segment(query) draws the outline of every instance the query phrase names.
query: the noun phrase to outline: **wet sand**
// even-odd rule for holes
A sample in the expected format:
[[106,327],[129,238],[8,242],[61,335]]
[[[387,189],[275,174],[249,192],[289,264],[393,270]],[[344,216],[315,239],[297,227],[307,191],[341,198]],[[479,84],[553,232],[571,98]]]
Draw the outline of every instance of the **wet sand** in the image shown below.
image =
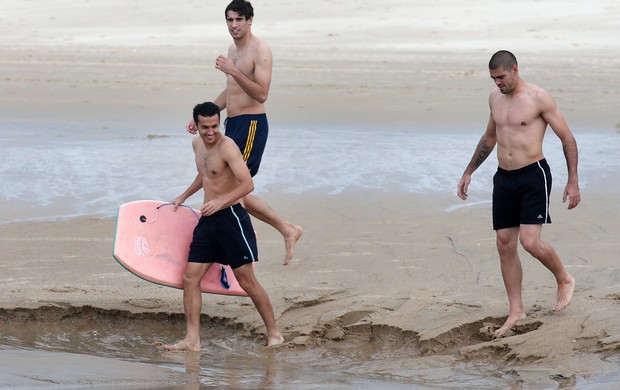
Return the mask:
[[[457,362],[494,362],[515,371],[525,381],[532,377],[593,377],[618,372],[618,365],[601,359],[620,350],[618,244],[617,186],[596,182],[583,189],[581,206],[569,213],[560,202],[563,183],[555,183],[552,205],[553,224],[543,230],[544,238],[553,244],[578,284],[571,306],[562,313],[551,313],[555,295],[554,281],[538,262],[523,253],[524,299],[529,319],[520,322],[511,337],[489,341],[484,330],[501,325],[508,309],[490,222],[490,204],[445,210],[460,204],[455,195],[433,196],[392,192],[288,195],[268,192],[264,197],[280,212],[306,229],[294,262],[286,267],[281,266],[282,244],[276,233],[257,221],[261,257],[256,273],[270,295],[287,348],[316,347],[335,340],[376,340],[394,333],[419,350],[419,358],[441,367],[447,356]],[[306,122],[369,127],[412,122],[459,131],[482,132],[488,112],[487,95],[492,86],[485,68],[490,54],[505,47],[518,54],[522,77],[550,89],[575,132],[585,129],[615,133],[620,127],[619,108],[619,45],[611,31],[617,31],[618,4],[602,1],[583,9],[558,2],[527,2],[514,11],[516,23],[497,25],[486,2],[471,2],[461,8],[435,4],[417,7],[387,1],[361,9],[350,2],[326,5],[329,16],[313,11],[292,22],[290,16],[300,14],[288,2],[274,1],[263,11],[258,3],[255,33],[270,42],[275,53],[274,78],[268,106],[272,127],[286,130],[286,123]],[[61,124],[94,120],[111,124],[153,121],[182,129],[191,104],[217,96],[224,79],[212,68],[211,59],[224,52],[230,41],[219,12],[191,23],[195,6],[173,7],[177,2],[158,0],[146,16],[134,8],[125,13],[114,11],[120,4],[92,5],[100,17],[83,22],[92,10],[59,0],[26,14],[16,0],[7,3],[0,30],[0,90],[0,116],[6,121]],[[149,284],[129,274],[111,258],[114,218],[83,217],[65,221],[21,222],[0,225],[0,273],[4,278],[0,290],[1,321],[19,326],[24,312],[28,320],[57,320],[42,307],[71,311],[89,307],[113,313],[117,311],[156,316],[182,314],[180,291]],[[205,295],[204,315],[221,320],[243,336],[264,342],[261,320],[246,299]],[[0,362],[16,361],[14,353],[2,353]],[[537,9],[532,21],[519,19]]]
[[[75,388],[76,384],[86,387],[92,386],[104,389],[123,388],[139,386],[143,388],[164,388],[164,383],[182,382],[181,375],[166,369],[147,364],[133,363],[87,355],[56,352],[39,352],[35,354],[21,350],[13,350],[9,351],[0,351],[0,358],[3,368],[0,378],[3,388],[35,389],[68,386]],[[48,384],[42,386],[42,382]]]
[[[293,348],[319,348],[331,342],[391,340],[395,335],[416,354],[407,364],[438,364],[449,355],[458,362],[488,362],[526,373],[535,368],[543,378],[555,375],[589,377],[617,371],[617,365],[602,359],[620,348],[617,306],[620,299],[616,239],[620,231],[614,196],[584,193],[586,200],[574,213],[564,210],[555,196],[555,223],[544,229],[544,237],[555,245],[578,284],[571,306],[562,313],[551,313],[556,290],[551,275],[529,256],[523,254],[524,278],[524,300],[529,318],[520,322],[510,337],[490,341],[484,328],[500,326],[508,313],[490,221],[488,204],[445,212],[451,200],[440,201],[407,194],[350,194],[343,196],[266,197],[307,228],[304,238],[299,244],[295,261],[287,267],[281,265],[282,242],[275,232],[256,222],[261,255],[256,274],[270,295],[279,325],[287,341],[282,354]],[[4,279],[0,301],[2,320],[19,326],[27,312],[30,320],[47,321],[60,319],[66,311],[79,318],[82,310],[87,313],[97,308],[107,315],[127,315],[131,313],[163,319],[182,315],[181,291],[149,284],[128,273],[110,257],[114,219],[83,218],[67,221],[0,225],[0,237],[4,249],[0,257]],[[218,319],[237,336],[251,338],[259,345],[265,342],[263,324],[248,299],[205,295],[203,312],[207,318]],[[58,310],[42,310],[36,308],[52,306]]]

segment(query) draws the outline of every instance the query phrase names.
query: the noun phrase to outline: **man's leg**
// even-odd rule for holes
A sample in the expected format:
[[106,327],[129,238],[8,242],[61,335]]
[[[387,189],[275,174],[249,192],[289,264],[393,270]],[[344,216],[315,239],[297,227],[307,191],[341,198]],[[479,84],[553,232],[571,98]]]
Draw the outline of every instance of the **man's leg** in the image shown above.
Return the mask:
[[518,321],[526,317],[525,311],[523,307],[522,296],[522,276],[523,276],[521,264],[517,249],[519,233],[519,227],[512,227],[514,228],[500,229],[496,231],[497,237],[497,247],[500,258],[501,268],[502,275],[508,297],[510,309],[508,317],[503,325],[495,333],[495,337],[501,337]]
[[200,263],[188,262],[183,277],[183,298],[184,310],[186,318],[186,335],[184,339],[172,345],[164,345],[164,349],[174,351],[200,351],[200,318],[202,306],[202,294],[200,288],[200,282],[212,263]]
[[283,264],[286,265],[292,260],[296,243],[301,237],[304,229],[299,226],[290,223],[285,220],[278,214],[263,200],[254,195],[246,195],[243,199],[244,206],[251,215],[260,220],[272,226],[281,233],[284,239],[286,252]]
[[542,263],[545,267],[551,271],[555,278],[558,286],[556,300],[553,311],[560,311],[565,309],[571,302],[575,284],[575,280],[566,270],[561,260],[552,246],[548,243],[541,240],[541,236],[542,224],[533,224],[531,225],[521,225],[521,229],[520,237],[521,243],[525,250]]
[[234,269],[233,271],[237,280],[242,288],[248,293],[261,317],[266,327],[267,337],[267,346],[282,344],[284,339],[277,328],[273,309],[269,298],[266,292],[255,277],[252,264],[250,263]]

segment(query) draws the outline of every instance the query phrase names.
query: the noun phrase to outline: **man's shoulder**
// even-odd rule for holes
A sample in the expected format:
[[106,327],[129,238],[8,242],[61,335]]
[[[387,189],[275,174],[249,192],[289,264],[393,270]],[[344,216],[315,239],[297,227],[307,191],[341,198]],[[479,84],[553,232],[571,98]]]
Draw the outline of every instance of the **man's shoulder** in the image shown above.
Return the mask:
[[529,92],[538,93],[545,92],[543,93],[548,93],[544,88],[536,84],[529,82],[524,82],[523,85],[525,90]]
[[230,150],[238,150],[238,147],[232,138],[224,134],[220,134],[220,138],[218,142],[217,146],[220,151],[225,153]]
[[548,104],[553,102],[554,99],[549,91],[535,84],[530,83],[526,83],[526,87],[525,91],[527,95],[536,106],[540,107]]
[[199,134],[192,136],[192,146],[195,150],[198,145],[202,144],[202,140]]
[[239,148],[233,139],[223,134],[222,133],[221,138],[218,142],[217,147],[217,152],[220,158],[225,161],[230,163],[231,162],[238,158],[243,160],[240,149]]
[[271,49],[268,43],[262,39],[254,35],[252,37],[252,47],[253,45],[255,51],[263,53],[271,53]]
[[272,54],[270,46],[266,42],[259,38],[253,35],[251,38],[243,47],[235,45],[234,42],[229,48],[229,56],[236,55],[245,58],[249,58],[255,60],[259,58],[271,58]]
[[492,107],[495,104],[497,104],[499,100],[500,100],[505,97],[504,96],[498,88],[495,88],[489,92],[489,103]]
[[259,37],[253,34],[252,33],[251,39],[254,44],[260,45],[264,45],[268,47],[269,46],[266,41]]

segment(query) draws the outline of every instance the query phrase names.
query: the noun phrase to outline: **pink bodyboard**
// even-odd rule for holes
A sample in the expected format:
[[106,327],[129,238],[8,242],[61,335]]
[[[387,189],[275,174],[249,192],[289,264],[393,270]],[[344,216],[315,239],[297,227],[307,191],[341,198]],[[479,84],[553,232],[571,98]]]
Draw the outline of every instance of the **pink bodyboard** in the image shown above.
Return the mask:
[[[183,289],[183,275],[187,262],[193,231],[200,217],[200,212],[186,206],[180,206],[174,212],[174,206],[166,202],[151,200],[140,200],[119,205],[113,249],[113,257],[128,271],[147,281],[166,286]],[[240,287],[231,268],[214,262],[201,281],[201,291],[208,293],[241,296],[247,296],[246,292]]]

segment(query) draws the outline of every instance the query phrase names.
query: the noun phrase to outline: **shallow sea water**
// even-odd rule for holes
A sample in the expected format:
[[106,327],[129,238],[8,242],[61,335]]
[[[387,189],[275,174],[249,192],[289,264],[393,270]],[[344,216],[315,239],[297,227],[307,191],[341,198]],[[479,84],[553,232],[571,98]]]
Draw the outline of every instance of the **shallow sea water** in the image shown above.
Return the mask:
[[[499,366],[494,362],[465,363],[450,355],[425,357],[420,356],[414,341],[393,334],[369,341],[353,337],[340,341],[327,341],[317,346],[272,349],[263,347],[262,341],[248,336],[240,329],[235,329],[203,317],[202,353],[166,352],[158,344],[174,341],[184,332],[183,316],[160,313],[149,315],[132,315],[104,312],[90,308],[51,321],[48,313],[38,316],[36,311],[14,316],[4,314],[0,326],[0,362],[4,368],[0,374],[0,388],[39,389],[99,388],[112,389],[132,388],[201,389],[207,388],[228,389],[442,389],[612,389],[620,383],[620,373],[593,378],[552,376],[542,371],[525,379],[511,366]],[[620,357],[612,356],[603,359],[620,365]],[[127,366],[116,366],[121,361]]]
[[[172,199],[182,192],[195,177],[195,165],[191,148],[191,136],[182,129],[132,127],[125,124],[94,124],[86,131],[80,127],[84,124],[56,123],[41,125],[33,123],[0,123],[0,144],[2,148],[2,163],[0,167],[0,223],[27,219],[36,214],[38,219],[52,219],[88,215],[115,216],[119,204],[140,199]],[[291,194],[320,193],[336,195],[352,191],[394,191],[432,196],[443,195],[453,199],[455,204],[463,204],[455,195],[458,181],[481,135],[480,131],[455,133],[443,128],[407,128],[349,129],[345,128],[331,129],[309,127],[287,128],[273,126],[258,175],[254,178],[256,194],[274,192]],[[620,133],[611,129],[589,129],[576,133],[580,155],[580,185],[585,191],[590,183],[617,179],[620,168]],[[498,164],[493,156],[478,169],[471,183],[469,205],[491,200],[492,176]],[[566,167],[559,140],[549,129],[545,142],[545,153],[552,170],[555,191],[561,191],[566,180]],[[195,194],[185,203],[196,204],[202,200]],[[30,134],[27,143],[24,134]],[[36,164],[31,163],[36,155]]]

